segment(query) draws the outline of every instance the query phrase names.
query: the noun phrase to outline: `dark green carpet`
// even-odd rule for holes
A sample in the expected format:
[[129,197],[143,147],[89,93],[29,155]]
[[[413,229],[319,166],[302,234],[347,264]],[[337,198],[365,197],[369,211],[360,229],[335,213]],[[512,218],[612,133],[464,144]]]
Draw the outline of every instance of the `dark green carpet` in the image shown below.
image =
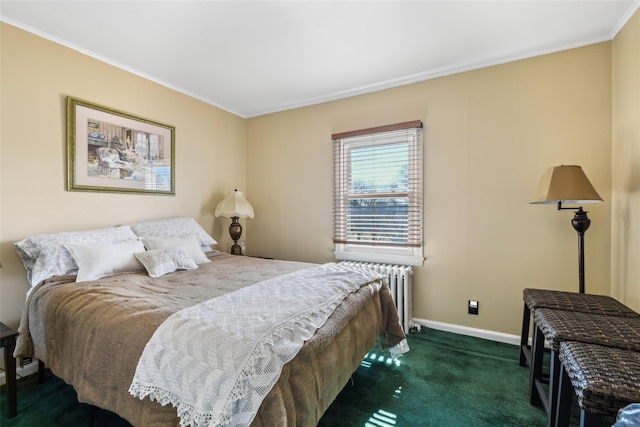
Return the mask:
[[[423,328],[422,332],[412,332],[408,338],[411,351],[399,359],[399,365],[369,355],[354,374],[351,380],[320,421],[319,427],[348,426],[390,427],[395,426],[511,426],[546,426],[545,411],[528,404],[528,369],[518,366],[518,350],[516,346]],[[2,387],[0,425],[17,427],[56,426],[86,426],[89,418],[89,406],[78,403],[74,390],[48,372],[47,381],[39,385],[34,377],[20,381],[18,387],[18,416],[12,419],[6,418],[6,389]],[[116,416],[105,411],[97,411],[96,426],[120,427],[129,425]]]
[[348,384],[321,420],[320,427],[341,426],[492,426],[546,426],[546,415],[542,409],[528,405],[528,369],[518,366],[518,347],[511,345],[428,329],[424,329],[419,333],[411,333],[408,337],[411,351],[399,359],[400,366],[378,361],[362,365],[353,375],[353,383]]

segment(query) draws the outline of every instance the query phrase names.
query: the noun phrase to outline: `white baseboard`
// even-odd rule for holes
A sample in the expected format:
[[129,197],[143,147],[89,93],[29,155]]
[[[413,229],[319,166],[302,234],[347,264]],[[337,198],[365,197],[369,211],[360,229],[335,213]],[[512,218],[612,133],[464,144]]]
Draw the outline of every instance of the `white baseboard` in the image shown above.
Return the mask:
[[[38,362],[39,361],[35,360],[28,364],[23,367],[17,366],[16,373],[18,378],[28,376],[34,374],[38,372]],[[4,371],[0,373],[0,385],[4,385],[6,382],[5,373]]]
[[498,342],[516,345],[516,346],[520,344],[520,336],[502,333],[494,331],[480,329],[457,325],[417,318],[413,318],[413,323],[422,326],[438,330],[476,337]]

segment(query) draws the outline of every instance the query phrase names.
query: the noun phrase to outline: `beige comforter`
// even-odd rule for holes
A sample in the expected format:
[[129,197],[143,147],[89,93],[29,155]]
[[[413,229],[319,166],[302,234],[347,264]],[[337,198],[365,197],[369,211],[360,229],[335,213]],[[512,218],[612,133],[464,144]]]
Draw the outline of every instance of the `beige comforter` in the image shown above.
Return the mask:
[[[313,266],[305,263],[268,260],[214,253],[210,255],[211,263],[203,264],[196,270],[178,272],[154,279],[142,273],[113,276],[96,281],[75,283],[73,276],[57,277],[41,284],[31,293],[21,321],[16,352],[17,356],[33,356],[46,363],[53,373],[75,387],[79,400],[117,413],[136,426],[179,426],[175,408],[132,397],[128,392],[139,357],[154,331],[169,315],[181,309],[272,277]],[[394,345],[404,337],[390,293],[381,283],[375,282],[348,297],[327,321],[303,347],[296,357],[284,367],[277,383],[265,399],[252,425],[268,427],[285,426],[314,426],[343,387],[366,353],[374,346],[376,337],[381,334],[386,345]]]

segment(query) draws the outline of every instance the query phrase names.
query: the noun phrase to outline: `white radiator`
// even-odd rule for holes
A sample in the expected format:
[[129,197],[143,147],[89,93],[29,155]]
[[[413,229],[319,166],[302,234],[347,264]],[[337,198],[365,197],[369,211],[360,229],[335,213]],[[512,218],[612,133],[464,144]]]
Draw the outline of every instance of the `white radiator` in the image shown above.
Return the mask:
[[394,300],[399,317],[404,330],[407,334],[412,325],[412,275],[413,271],[411,266],[395,265],[376,263],[372,263],[348,261],[343,261],[344,265],[363,266],[372,270],[386,275],[388,285]]

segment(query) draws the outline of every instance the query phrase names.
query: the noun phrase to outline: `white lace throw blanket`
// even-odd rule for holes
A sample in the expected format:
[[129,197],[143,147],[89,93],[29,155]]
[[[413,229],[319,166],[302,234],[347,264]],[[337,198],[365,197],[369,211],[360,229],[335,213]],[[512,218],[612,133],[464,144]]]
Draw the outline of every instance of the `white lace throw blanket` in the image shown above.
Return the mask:
[[163,405],[170,403],[176,407],[181,426],[247,426],[252,422],[263,399],[276,383],[283,366],[297,354],[302,346],[326,320],[347,295],[381,277],[376,272],[330,263],[270,279],[182,310],[172,315],[161,324],[147,344],[140,359],[129,392],[142,400],[147,396]]

